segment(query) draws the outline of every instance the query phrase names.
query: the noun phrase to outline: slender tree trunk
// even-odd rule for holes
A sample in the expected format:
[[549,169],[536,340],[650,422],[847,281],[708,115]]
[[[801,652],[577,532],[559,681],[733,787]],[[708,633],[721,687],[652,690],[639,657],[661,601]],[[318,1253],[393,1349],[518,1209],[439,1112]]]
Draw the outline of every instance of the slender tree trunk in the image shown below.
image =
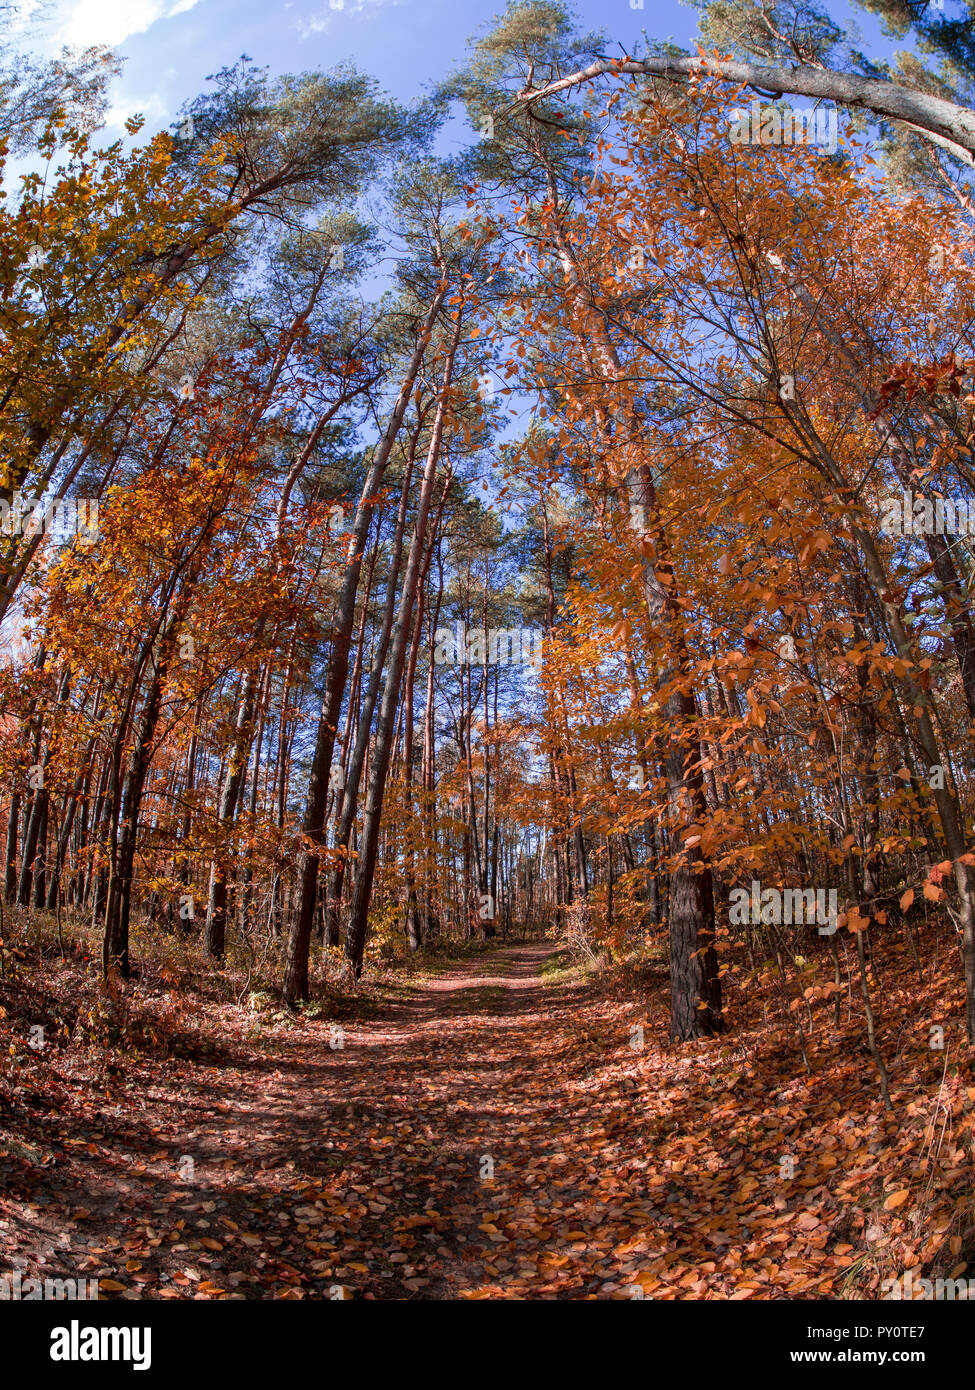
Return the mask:
[[377,728],[375,748],[367,793],[355,888],[346,943],[346,952],[356,979],[361,974],[367,927],[367,919],[376,862],[382,805],[405,656],[425,547],[427,528],[450,391],[454,359],[461,333],[462,311],[458,305],[455,330],[445,363],[441,390],[418,501],[417,514],[390,651],[389,664]]
[[290,1005],[307,996],[310,943],[314,919],[321,846],[332,755],[346,682],[350,641],[353,628],[362,557],[373,506],[391,450],[397,436],[438,315],[447,291],[447,281],[442,280],[433,298],[383,438],[373,456],[357,512],[346,569],[334,619],[332,647],[325,697],[319,721],[302,829],[304,847],[299,864],[296,906],[289,936],[283,984],[283,997]]
[[403,545],[416,445],[419,435],[419,426],[410,443],[392,543],[383,616],[357,726],[356,739],[344,773],[339,824],[334,845],[339,857],[330,878],[325,915],[325,934],[329,945],[337,945],[339,940],[341,905],[352,826],[357,812],[359,791],[374,714],[396,610],[396,596],[401,566]]
[[[652,555],[642,557],[644,600],[660,641],[656,686],[663,696],[669,739],[664,758],[672,827],[705,825],[708,813],[700,768],[697,710],[690,684],[691,672],[674,573],[654,482],[646,462],[634,462],[625,476],[630,501],[638,516],[649,519],[644,533],[652,540]],[[722,1032],[721,988],[714,942],[714,906],[711,868],[698,847],[682,848],[671,874],[669,916],[671,971],[671,1037],[680,1041]],[[589,335],[579,340],[580,349],[599,371],[597,375],[616,385],[624,375],[605,320],[586,295],[571,248],[556,216],[552,230],[564,277],[578,304]],[[640,453],[641,424],[630,408],[620,404],[616,412],[624,448]],[[558,204],[553,174],[550,191]]]

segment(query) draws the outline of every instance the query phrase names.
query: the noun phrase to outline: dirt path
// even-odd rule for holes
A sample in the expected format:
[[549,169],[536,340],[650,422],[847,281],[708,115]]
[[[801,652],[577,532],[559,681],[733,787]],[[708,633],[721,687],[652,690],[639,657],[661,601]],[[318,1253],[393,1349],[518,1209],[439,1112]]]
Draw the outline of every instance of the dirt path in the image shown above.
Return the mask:
[[[865,1247],[863,1232],[897,1220],[883,1214],[884,1182],[875,1154],[884,1119],[863,1089],[860,1062],[853,1050],[821,1077],[795,1075],[795,1060],[759,1021],[752,1036],[670,1048],[662,979],[623,999],[618,989],[540,980],[547,945],[504,946],[424,981],[366,1022],[349,1022],[333,1037],[328,1022],[282,1024],[247,1042],[247,1012],[222,1006],[207,1022],[224,1050],[212,1060],[137,1061],[93,1075],[76,1068],[43,1082],[44,1058],[30,1063],[39,1079],[19,1089],[20,1105],[32,1106],[33,1159],[12,1169],[0,1158],[0,1272],[28,1277],[98,1278],[104,1295],[122,1298],[629,1298],[638,1283],[650,1298],[837,1297]],[[912,1135],[893,1130],[889,1137],[911,1162]]]
[[[566,993],[542,985],[538,974],[551,946],[528,944],[503,948],[430,980],[382,1019],[347,1025],[329,1047],[326,1026],[284,1045],[285,1056],[234,1058],[224,1067],[178,1067],[173,1077],[137,1067],[133,1086],[109,1082],[104,1106],[73,1106],[69,1087],[59,1124],[49,1129],[50,1153],[26,1200],[5,1201],[0,1236],[7,1269],[29,1277],[97,1277],[113,1297],[336,1297],[431,1298],[538,1293],[570,1258],[573,1204],[592,1198],[593,1173],[574,1146],[572,1130],[585,1112],[591,1074],[576,1033],[560,1021]],[[584,1275],[584,1290],[600,1293],[600,1276],[593,1269]]]

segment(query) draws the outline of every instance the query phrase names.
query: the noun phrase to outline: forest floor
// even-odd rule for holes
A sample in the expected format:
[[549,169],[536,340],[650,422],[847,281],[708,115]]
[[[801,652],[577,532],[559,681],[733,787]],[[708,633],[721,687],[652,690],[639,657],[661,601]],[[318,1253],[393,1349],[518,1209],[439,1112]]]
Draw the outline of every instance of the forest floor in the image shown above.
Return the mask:
[[[666,979],[660,964],[628,977],[574,968],[550,943],[500,944],[460,960],[429,961],[399,981],[330,1007],[328,1019],[254,1010],[211,996],[187,1006],[183,981],[161,977],[151,985],[157,1011],[139,1049],[111,1040],[81,1045],[45,987],[65,970],[0,991],[4,1054],[0,1070],[0,1274],[98,1279],[103,1296],[114,1298],[875,1298],[885,1275],[975,1273],[975,1208],[971,1180],[971,1127],[975,1095],[965,1068],[918,1042],[891,1057],[894,1112],[885,1113],[853,1013],[845,1030],[808,1029],[806,1073],[788,1024],[755,1000],[734,1035],[677,1047],[666,1043]],[[916,1013],[920,986],[898,992],[890,961],[883,1038],[896,1032],[902,992]],[[31,1014],[47,1021],[47,1045],[34,1052],[26,1040]],[[943,983],[932,977],[928,1012],[935,1009]]]

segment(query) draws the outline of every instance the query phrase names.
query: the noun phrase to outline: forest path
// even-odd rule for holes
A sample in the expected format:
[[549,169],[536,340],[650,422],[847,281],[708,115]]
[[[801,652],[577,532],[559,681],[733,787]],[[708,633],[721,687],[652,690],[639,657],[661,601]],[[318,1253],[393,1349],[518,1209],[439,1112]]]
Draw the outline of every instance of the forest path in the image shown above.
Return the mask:
[[[324,1297],[421,1298],[601,1295],[617,1264],[606,1257],[623,1236],[603,1202],[620,1187],[611,1165],[594,1159],[582,1137],[588,1132],[597,1146],[607,1143],[607,1117],[622,1097],[598,1083],[573,997],[580,989],[539,979],[552,945],[534,942],[500,947],[423,979],[371,1019],[342,1024],[341,1047],[329,1047],[330,1023],[277,1028],[269,1045],[225,1047],[219,1065],[138,1062],[93,1076],[63,1078],[60,1113],[45,1135],[50,1160],[23,1189],[0,1204],[0,1266],[23,1277],[98,1278],[109,1297]],[[626,1029],[618,1020],[595,1054],[626,1045]],[[222,1022],[241,1031],[240,1012],[224,1008]],[[599,1256],[589,1246],[595,1223],[601,1232]]]
[[[43,1133],[50,1155],[29,1181],[0,1197],[0,1266],[24,1277],[98,1277],[104,1296],[125,1298],[628,1298],[638,1282],[651,1297],[773,1296],[784,1285],[831,1297],[851,1259],[847,1217],[824,1186],[837,1166],[810,1113],[822,1103],[798,1077],[772,1096],[767,1076],[742,1066],[740,1043],[667,1046],[664,981],[623,1002],[595,981],[540,977],[551,945],[509,943],[410,984],[366,1019],[343,1023],[339,1047],[326,1021],[279,1022],[249,1044],[253,1015],[224,1004],[206,1019],[220,1046],[202,1062],[140,1060],[98,1077],[63,1074],[60,1110]],[[793,1184],[780,1177],[782,1149],[808,1151]]]

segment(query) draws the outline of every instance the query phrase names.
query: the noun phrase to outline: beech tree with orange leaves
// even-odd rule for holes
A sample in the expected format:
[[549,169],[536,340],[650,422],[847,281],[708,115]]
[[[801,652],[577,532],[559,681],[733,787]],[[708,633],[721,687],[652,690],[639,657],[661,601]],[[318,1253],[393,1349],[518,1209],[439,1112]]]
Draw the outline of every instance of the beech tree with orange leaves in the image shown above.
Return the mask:
[[[559,0],[511,0],[408,105],[354,65],[290,74],[224,61],[161,131],[135,115],[109,139],[119,60],[99,47],[48,59],[0,42],[0,161],[9,172],[0,211],[0,824],[0,1237],[11,1300],[90,1273],[102,1297],[135,1300],[611,1298],[775,1303],[786,1353],[846,1326],[808,1311],[821,1301],[911,1300],[912,1311],[876,1328],[924,1328],[915,1302],[971,1296],[975,1008],[975,249],[971,179],[975,61],[965,13],[899,0],[864,0],[901,53],[871,52],[828,11],[803,0],[698,0],[693,42],[594,33]],[[309,48],[324,28],[298,5]]]

